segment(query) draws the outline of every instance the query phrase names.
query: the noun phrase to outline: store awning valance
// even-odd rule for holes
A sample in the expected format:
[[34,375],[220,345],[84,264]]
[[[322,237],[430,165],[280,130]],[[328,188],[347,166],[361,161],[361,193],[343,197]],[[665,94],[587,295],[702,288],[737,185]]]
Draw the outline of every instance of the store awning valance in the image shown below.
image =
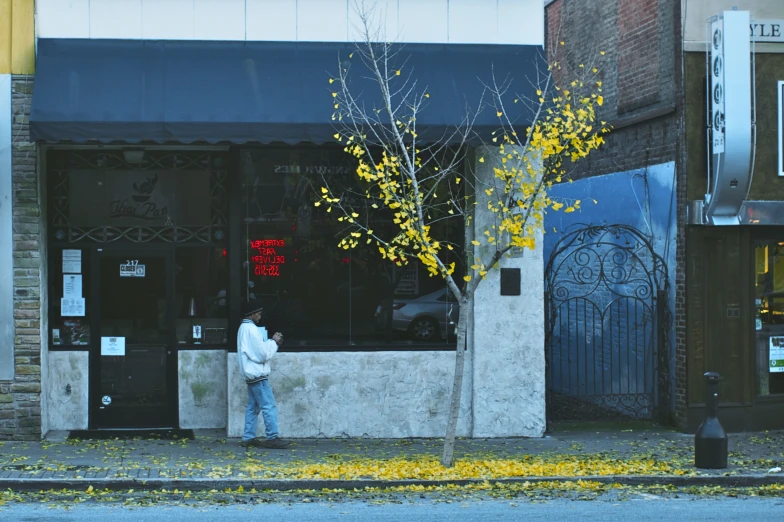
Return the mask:
[[[341,58],[351,64],[352,88],[369,108],[378,102],[378,87],[368,79],[368,73],[358,56],[348,57],[356,49],[352,43],[292,42],[163,41],[81,39],[39,39],[30,133],[34,141],[84,143],[88,142],[263,143],[332,142],[335,131],[331,93],[336,84],[329,85],[329,78],[336,75]],[[467,106],[475,109],[482,103],[484,86],[493,80],[509,83],[509,107],[516,111],[511,116],[520,123],[529,122],[533,114],[523,103],[511,104],[512,93],[532,93],[531,83],[546,70],[541,59],[541,48],[535,46],[438,44],[403,44],[392,65],[415,77],[418,87],[426,87],[430,95],[426,109],[419,114],[419,128],[434,137],[465,119]],[[475,130],[487,136],[499,126],[495,109],[487,105],[491,98],[485,92],[484,107],[475,123]]]

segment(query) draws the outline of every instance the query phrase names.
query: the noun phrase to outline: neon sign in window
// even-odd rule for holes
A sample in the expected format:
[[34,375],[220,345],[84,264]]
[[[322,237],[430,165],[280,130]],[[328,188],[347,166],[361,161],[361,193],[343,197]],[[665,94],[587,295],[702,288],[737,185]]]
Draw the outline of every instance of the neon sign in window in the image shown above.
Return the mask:
[[285,264],[286,260],[280,249],[285,248],[285,241],[281,239],[264,239],[260,240],[250,240],[251,253],[250,260],[253,266],[253,273],[258,276],[280,277],[280,266]]

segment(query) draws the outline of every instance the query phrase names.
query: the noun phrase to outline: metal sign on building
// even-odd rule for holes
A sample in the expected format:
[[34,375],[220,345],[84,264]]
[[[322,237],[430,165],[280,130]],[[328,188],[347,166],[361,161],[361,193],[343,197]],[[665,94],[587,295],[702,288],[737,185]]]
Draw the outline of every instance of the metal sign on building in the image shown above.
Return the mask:
[[710,19],[707,58],[708,116],[710,158],[708,162],[709,175],[708,190],[704,203],[704,218],[708,225],[736,225],[740,223],[739,215],[751,185],[753,152],[752,55],[749,35],[750,17],[749,11],[727,11]]
[[784,43],[784,20],[778,19],[762,19],[752,21],[750,25],[751,37],[752,41],[756,42],[777,43]]
[[778,176],[784,176],[784,81],[778,81],[777,86],[778,112]]

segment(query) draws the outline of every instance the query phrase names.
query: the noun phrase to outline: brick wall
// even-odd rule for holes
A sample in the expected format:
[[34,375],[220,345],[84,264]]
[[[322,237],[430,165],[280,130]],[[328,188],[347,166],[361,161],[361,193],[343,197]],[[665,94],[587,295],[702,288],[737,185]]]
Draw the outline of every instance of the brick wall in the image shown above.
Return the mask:
[[680,30],[676,12],[680,8],[670,0],[557,0],[546,7],[547,55],[562,65],[564,77],[573,76],[580,64],[596,64],[602,77],[605,102],[598,114],[601,119],[610,122],[615,129],[606,138],[606,145],[576,166],[573,172],[573,179],[589,176],[629,170],[674,160],[679,136],[675,109],[679,92],[676,86],[676,59]]
[[660,34],[658,0],[618,0],[617,22],[618,38],[617,62],[618,76],[618,98],[617,109],[619,114],[633,111],[642,107],[646,107],[659,101],[659,77],[661,62],[659,53],[661,47],[659,39]]
[[566,77],[581,65],[596,62],[602,78],[605,102],[597,115],[612,125],[613,130],[606,138],[606,145],[573,167],[572,178],[576,179],[616,172],[622,172],[660,163],[676,162],[676,217],[677,221],[675,283],[675,310],[671,310],[675,336],[675,345],[672,350],[675,360],[675,375],[671,375],[677,423],[682,426],[685,418],[686,366],[685,321],[686,317],[685,282],[685,232],[686,178],[683,166],[682,109],[680,2],[669,0],[555,0],[546,7],[546,42],[549,60],[558,60],[563,69],[560,73]]
[[32,76],[14,76],[12,80],[12,140],[13,224],[15,359],[15,377],[13,382],[0,383],[0,439],[36,440],[41,437],[41,338],[40,334],[41,274],[39,243],[40,223],[39,190],[36,167],[36,149],[29,139],[29,114],[33,88]]

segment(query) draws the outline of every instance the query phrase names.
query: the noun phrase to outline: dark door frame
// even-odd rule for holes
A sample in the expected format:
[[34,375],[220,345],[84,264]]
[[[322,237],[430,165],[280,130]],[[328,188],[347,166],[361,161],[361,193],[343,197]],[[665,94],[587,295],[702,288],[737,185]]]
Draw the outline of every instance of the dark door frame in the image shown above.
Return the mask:
[[[90,277],[90,302],[89,306],[91,337],[89,356],[88,421],[88,429],[112,429],[112,427],[98,426],[101,365],[100,344],[100,317],[101,303],[100,268],[102,255],[127,255],[131,260],[135,256],[144,255],[164,258],[165,267],[165,292],[167,319],[169,327],[166,367],[168,417],[171,423],[170,428],[179,428],[178,387],[178,345],[176,339],[176,313],[174,295],[174,263],[175,245],[149,244],[120,245],[104,244],[90,247],[92,273]],[[150,426],[139,426],[139,428],[146,428]]]

